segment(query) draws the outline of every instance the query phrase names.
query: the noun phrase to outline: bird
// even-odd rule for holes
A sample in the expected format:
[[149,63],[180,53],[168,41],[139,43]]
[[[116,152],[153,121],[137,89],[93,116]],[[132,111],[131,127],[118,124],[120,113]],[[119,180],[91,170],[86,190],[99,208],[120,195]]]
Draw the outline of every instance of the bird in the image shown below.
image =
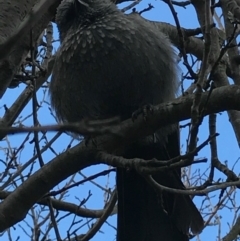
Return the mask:
[[[144,106],[155,105],[172,100],[176,97],[178,85],[178,67],[176,61],[176,55],[167,36],[162,33],[152,24],[137,14],[126,14],[119,10],[117,6],[109,0],[63,0],[57,10],[55,19],[59,32],[60,46],[56,57],[49,88],[51,104],[56,113],[59,122],[77,122],[85,119],[92,120],[102,120],[118,116],[123,121],[132,117],[136,110],[143,110]],[[190,196],[165,192],[158,192],[135,170],[129,170],[122,168],[116,168],[116,183],[118,196],[117,241],[189,241],[189,233],[197,234],[202,231],[204,223],[202,216],[194,204]],[[122,154],[123,158],[139,158],[147,160],[155,158],[159,160],[168,160],[180,155],[178,123],[162,127],[153,134],[134,141],[125,147]],[[181,179],[181,168],[152,175],[154,180],[162,185],[174,188],[185,189]]]

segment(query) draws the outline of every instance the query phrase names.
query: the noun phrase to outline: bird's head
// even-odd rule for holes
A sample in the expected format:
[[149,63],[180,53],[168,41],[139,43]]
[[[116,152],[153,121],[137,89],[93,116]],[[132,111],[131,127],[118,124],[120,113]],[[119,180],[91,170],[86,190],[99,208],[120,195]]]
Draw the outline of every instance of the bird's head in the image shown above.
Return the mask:
[[98,18],[103,15],[107,13],[109,9],[116,9],[115,4],[112,3],[111,0],[63,0],[59,6],[57,10],[56,18],[55,18],[58,28],[60,36],[60,41],[62,42],[65,37],[70,29],[72,28],[77,29],[83,25],[88,25],[92,23]]

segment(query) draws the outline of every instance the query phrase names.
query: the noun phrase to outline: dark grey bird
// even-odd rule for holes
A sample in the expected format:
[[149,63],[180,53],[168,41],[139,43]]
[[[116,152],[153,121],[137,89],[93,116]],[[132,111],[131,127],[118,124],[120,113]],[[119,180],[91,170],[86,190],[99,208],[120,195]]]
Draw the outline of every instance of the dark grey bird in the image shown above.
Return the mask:
[[[64,0],[59,7],[56,16],[56,21],[59,31],[61,45],[58,51],[50,85],[51,102],[60,121],[65,122],[75,122],[84,119],[99,120],[118,116],[123,120],[131,118],[133,112],[145,105],[155,105],[174,98],[177,88],[177,70],[174,52],[168,38],[153,25],[136,14],[127,15],[118,10],[115,4],[107,0]],[[203,227],[203,219],[189,196],[164,192],[160,194],[153,188],[136,171],[117,168],[118,209],[117,236],[118,241],[188,241],[189,229],[194,233],[200,233]],[[138,140],[126,148],[123,157],[128,158],[134,158],[168,160],[179,155],[178,124],[162,128],[151,136]],[[180,169],[171,172],[154,175],[154,179],[161,184],[170,187],[184,189],[180,176]]]

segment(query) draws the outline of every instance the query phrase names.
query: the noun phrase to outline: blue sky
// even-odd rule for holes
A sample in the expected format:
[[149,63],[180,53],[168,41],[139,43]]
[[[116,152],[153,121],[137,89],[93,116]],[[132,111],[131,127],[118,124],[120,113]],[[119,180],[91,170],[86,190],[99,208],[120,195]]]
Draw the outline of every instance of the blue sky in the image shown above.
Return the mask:
[[[239,157],[239,149],[231,126],[226,113],[218,113],[217,132],[221,135],[217,138],[218,144],[219,160],[227,164],[231,169]],[[104,195],[102,189],[93,184],[86,184],[79,187],[73,188],[65,199],[67,201],[77,203],[79,198],[81,200],[87,196],[90,189],[93,194],[85,206],[88,208],[101,209],[103,205]],[[152,20],[167,22],[175,25],[172,15],[168,7],[164,2],[158,1],[148,1],[144,0],[135,8],[140,11],[148,6],[150,2],[155,8],[143,14],[145,18]],[[195,12],[192,6],[188,6],[186,9],[175,7],[182,27],[187,28],[197,28],[199,26]],[[4,147],[18,148],[26,136],[22,134],[10,136],[5,140],[1,142],[0,155],[0,159],[6,160],[6,153]],[[4,111],[3,105],[6,104],[9,108],[17,97],[24,89],[25,85],[21,84],[17,89],[9,89],[3,98],[0,102],[0,114],[3,115]],[[219,218],[221,215],[221,237],[225,235],[228,229],[228,222],[232,222],[235,211],[227,208],[219,212]],[[97,235],[92,240],[94,241],[109,240],[115,240],[115,230],[106,223]],[[49,111],[47,103],[43,103],[38,113],[38,117],[42,125],[56,123]],[[17,158],[18,162],[23,164],[31,158],[34,154],[33,145],[27,142],[26,147]],[[200,240],[217,240],[218,230],[217,226],[212,226],[206,228],[200,236]],[[198,157],[207,157],[209,162],[192,167],[191,172],[197,172],[198,168],[205,170],[210,166],[210,159],[209,145],[199,153]],[[52,147],[59,153],[64,150],[72,139],[66,135],[63,135]],[[114,188],[114,175],[112,174],[108,177],[102,177],[94,180],[106,188]],[[208,119],[205,118],[199,133],[199,144],[208,137]],[[66,237],[66,231],[74,218],[69,217],[61,221],[59,227],[62,238]],[[92,175],[102,170],[106,169],[106,166],[100,165],[81,171],[86,175]],[[21,229],[18,223],[16,225],[17,231],[12,230],[13,237],[20,235],[20,240],[28,240],[25,233]],[[186,147],[185,143],[187,138],[188,131],[186,128],[181,131],[182,151],[184,153]],[[212,197],[212,207],[209,205],[209,210],[217,204],[219,192],[215,192],[209,195]],[[45,88],[39,90],[38,95],[38,100],[41,104],[42,99],[49,101],[48,97],[45,98]],[[48,151],[42,155],[45,162],[49,161],[56,155],[52,152]],[[29,103],[22,113],[23,117],[31,115],[32,110],[31,103]],[[30,126],[32,125],[32,117],[30,116],[23,124]],[[114,225],[116,221],[116,216],[109,218],[108,222]],[[203,198],[201,197],[194,199],[199,207]],[[78,234],[86,232],[89,228],[86,226],[79,231]],[[221,173],[216,173],[216,179],[221,178],[226,179]],[[234,169],[238,175],[239,164],[237,163]],[[56,134],[54,133],[48,133],[48,140]],[[83,179],[80,175],[76,175],[75,181]],[[0,161],[0,171],[3,172],[4,166]],[[39,166],[37,161],[33,168],[37,170]],[[55,32],[54,38],[58,39],[56,28],[54,28]],[[31,218],[29,215],[26,219],[31,224]],[[8,240],[7,236],[3,235],[2,240]],[[51,238],[55,237],[53,231],[51,231]],[[53,189],[56,190],[66,182]],[[13,190],[15,187],[9,187],[8,190]],[[183,72],[185,71],[184,67],[180,64]],[[44,146],[43,140],[39,145]],[[122,3],[121,7],[128,5]],[[27,228],[26,224],[20,224]],[[31,134],[29,142],[33,136]],[[55,46],[57,49],[57,42]],[[28,168],[26,172],[30,170]]]

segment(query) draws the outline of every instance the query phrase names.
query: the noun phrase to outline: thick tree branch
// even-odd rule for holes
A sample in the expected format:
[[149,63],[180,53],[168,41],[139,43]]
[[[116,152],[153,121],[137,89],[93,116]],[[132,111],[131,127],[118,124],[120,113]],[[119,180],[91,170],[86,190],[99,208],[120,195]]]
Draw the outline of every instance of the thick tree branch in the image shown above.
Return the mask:
[[[221,0],[220,3],[221,3],[221,7],[223,12],[224,22],[226,33],[226,37],[227,41],[230,41],[231,39],[230,46],[231,46],[227,51],[229,58],[230,65],[232,76],[234,83],[240,85],[240,66],[234,61],[234,57],[238,55],[238,47],[236,39],[237,35],[234,29],[234,25],[230,22],[228,15],[228,11],[231,11],[230,6],[231,5],[229,0]],[[240,13],[240,9],[238,6],[238,10]]]
[[237,240],[235,239],[239,236],[240,230],[240,216],[239,216],[236,221],[236,222],[233,226],[229,232],[226,236],[222,238],[222,241],[230,241]]
[[[79,206],[73,203],[63,201],[50,198],[51,203],[53,208],[54,208],[59,211],[69,212],[76,215],[81,217],[92,218],[100,218],[103,214],[105,211],[105,209],[96,210],[79,207]],[[13,192],[1,191],[0,192],[0,199],[4,199],[3,200]],[[41,205],[48,206],[47,199],[48,198],[44,198],[37,202],[37,204]],[[114,208],[111,213],[110,215],[113,215],[117,213],[117,208]]]
[[[39,1],[33,0],[29,1],[7,0],[9,1],[0,0],[1,11],[0,22],[0,32],[4,34],[4,38],[0,38],[0,43],[5,42],[13,33],[17,31],[22,21],[22,18],[26,17],[30,14],[32,7]],[[0,98],[2,97],[13,78],[23,60],[26,56],[30,48],[30,34],[27,34],[20,39],[16,41],[14,46],[9,53],[6,58],[0,61]],[[43,31],[47,26],[48,22],[52,20],[55,13],[57,7],[60,1],[58,0],[47,9],[38,23],[34,27],[32,30],[33,32],[33,41],[37,41],[38,38]]]
[[[191,118],[191,108],[195,94],[177,98],[171,102],[158,105],[153,107],[154,115],[148,117],[146,121],[142,118],[138,118],[133,123],[131,120],[125,121],[119,125],[113,125],[112,129],[108,128],[106,133],[111,133],[119,138],[127,139],[130,142],[135,139],[148,135],[155,131],[161,127],[181,121]],[[211,113],[215,113],[227,110],[240,110],[239,100],[240,102],[240,87],[235,85],[220,87],[210,92],[206,92],[202,94],[200,108],[204,116]],[[78,134],[86,135],[95,133],[92,129],[88,130],[89,126],[83,121],[81,127],[81,122],[79,123],[56,125],[46,127],[49,132],[49,130],[58,131],[62,129],[62,131],[70,131],[79,130]],[[39,127],[15,127],[5,128],[7,127],[0,128],[0,132],[6,133],[18,133],[38,131],[42,131],[46,130],[44,126]],[[99,121],[99,123],[115,123],[110,121],[111,122]],[[103,134],[104,132],[99,131],[94,134]],[[112,145],[116,145],[115,141]]]
[[[229,85],[229,82],[226,73],[227,66],[227,62],[223,58],[219,59],[220,53],[220,47],[218,35],[218,32],[216,28],[212,28],[211,31],[211,51],[209,55],[209,63],[212,67],[212,71],[211,76],[214,81],[215,85],[218,87],[226,85]],[[239,145],[240,145],[240,112],[234,111],[228,111],[229,118],[233,128]],[[206,2],[201,0],[192,0],[192,3],[195,8],[201,28],[203,29],[206,24],[205,22],[205,18],[204,11]],[[213,22],[212,18],[211,20],[211,24]]]
[[20,40],[21,42],[21,38],[27,34],[37,23],[44,14],[52,5],[56,5],[57,2],[60,3],[60,0],[40,0],[42,1],[38,1],[28,14],[28,16],[27,14],[22,22],[21,20],[19,27],[13,31],[9,37],[2,43],[0,43],[0,60],[3,60],[10,53],[16,42]]

